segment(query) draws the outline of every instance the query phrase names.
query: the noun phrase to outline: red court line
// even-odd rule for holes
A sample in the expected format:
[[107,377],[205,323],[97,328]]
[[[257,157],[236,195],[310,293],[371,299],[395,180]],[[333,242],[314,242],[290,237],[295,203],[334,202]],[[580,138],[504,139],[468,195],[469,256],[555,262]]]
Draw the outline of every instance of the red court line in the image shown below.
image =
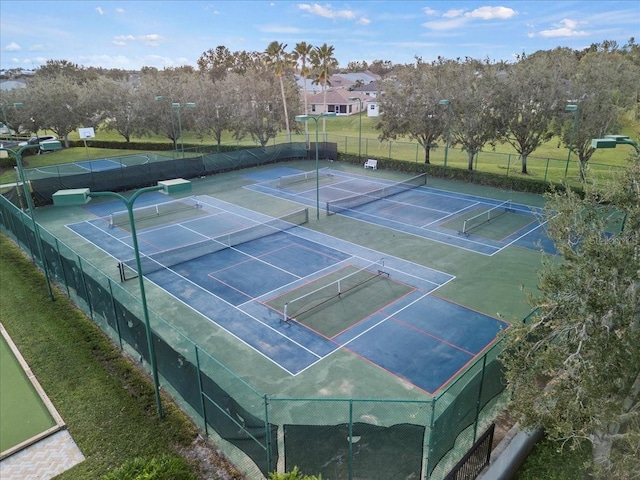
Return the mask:
[[427,336],[439,341],[449,346],[472,356],[474,358],[476,354],[467,350],[448,341],[436,335],[430,333],[393,316],[392,320],[409,328],[416,331],[425,336]]

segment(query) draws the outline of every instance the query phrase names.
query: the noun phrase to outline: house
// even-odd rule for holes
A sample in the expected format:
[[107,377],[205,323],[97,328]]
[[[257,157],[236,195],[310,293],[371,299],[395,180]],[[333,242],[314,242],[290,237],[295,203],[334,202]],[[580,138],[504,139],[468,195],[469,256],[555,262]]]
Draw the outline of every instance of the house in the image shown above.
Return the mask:
[[[359,95],[354,95],[353,92],[343,89],[332,89],[326,91],[326,111],[324,102],[325,94],[321,92],[317,93],[306,93],[307,97],[308,113],[318,115],[324,113],[328,113],[335,112],[338,116],[344,116],[360,113],[360,108],[361,102],[357,100],[349,100],[349,98],[354,97],[360,98],[366,101],[366,97]],[[362,105],[364,110],[366,104],[363,100]]]

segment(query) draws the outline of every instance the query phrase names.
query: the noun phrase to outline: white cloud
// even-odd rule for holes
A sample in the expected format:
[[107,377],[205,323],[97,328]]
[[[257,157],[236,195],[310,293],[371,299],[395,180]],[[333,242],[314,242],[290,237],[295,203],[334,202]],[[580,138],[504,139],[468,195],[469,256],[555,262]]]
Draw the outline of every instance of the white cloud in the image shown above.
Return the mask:
[[144,42],[147,46],[159,46],[160,43],[163,38],[163,37],[157,34],[147,34],[149,35],[144,35],[139,37],[140,40]]
[[120,14],[123,14],[125,12],[124,9],[119,7],[120,8],[116,8],[116,12]]
[[355,13],[351,10],[336,10],[332,8],[330,4],[323,6],[317,4],[299,4],[298,7],[302,10],[312,15],[318,16],[331,19],[344,19],[351,20],[355,18]]
[[587,32],[577,29],[579,22],[569,19],[563,19],[562,21],[555,25],[556,28],[544,30],[540,31],[538,35],[542,37],[552,38],[555,37],[578,37],[587,35]]
[[358,24],[363,25],[368,25],[371,23],[370,19],[369,19],[365,17],[361,17],[357,22]]
[[123,35],[115,36],[112,43],[118,46],[125,46],[130,42],[134,42],[138,41],[143,43],[148,46],[154,47],[159,46],[161,42],[165,38],[160,35],[156,34],[151,34],[136,36],[128,34],[130,35]]
[[10,42],[10,43],[6,45],[3,49],[3,51],[11,52],[20,51],[21,51],[21,49],[20,45],[14,42]]
[[96,7],[95,11],[100,15],[103,15],[104,13],[103,9],[100,7]]
[[456,10],[449,10],[443,14],[444,19],[445,18],[454,18],[462,16],[464,14],[464,10],[462,9],[458,9]]
[[458,17],[456,18],[452,18],[448,20],[436,20],[423,23],[422,26],[423,26],[429,29],[439,31],[457,29],[466,24],[468,20],[464,17]]
[[35,45],[32,45],[27,49],[31,52],[45,51],[45,46],[41,44],[33,44]]
[[424,14],[428,16],[433,16],[437,15],[438,12],[435,10],[429,7],[425,7],[423,10]]
[[516,11],[510,8],[498,6],[496,7],[484,6],[467,12],[463,9],[452,9],[443,13],[441,19],[428,21],[422,24],[423,27],[437,31],[441,31],[459,29],[471,21],[478,20],[508,19],[518,14]]
[[479,18],[484,20],[501,19],[507,19],[517,15],[517,12],[511,8],[499,6],[496,7],[484,6],[464,14],[470,18]]

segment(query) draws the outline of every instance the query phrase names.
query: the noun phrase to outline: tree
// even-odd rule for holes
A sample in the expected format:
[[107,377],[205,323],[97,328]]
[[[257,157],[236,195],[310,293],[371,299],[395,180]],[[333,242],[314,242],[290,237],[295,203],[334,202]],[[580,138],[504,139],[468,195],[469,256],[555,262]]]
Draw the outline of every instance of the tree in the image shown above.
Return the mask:
[[270,43],[265,51],[267,65],[272,69],[278,79],[280,87],[284,112],[285,124],[287,140],[290,141],[290,135],[289,118],[287,108],[287,101],[285,93],[283,78],[289,68],[293,66],[291,55],[286,52],[287,45],[274,41]]
[[[234,90],[230,94],[231,100],[235,106],[233,129],[234,138],[241,139],[248,135],[263,147],[282,130],[284,123],[284,111],[281,104],[282,98],[279,87],[272,77],[264,75],[263,70],[250,70],[245,73],[236,77]],[[293,101],[296,109],[300,108],[298,96],[293,93],[288,83],[285,87],[285,95]]]
[[640,75],[640,66],[634,65],[629,56],[619,52],[591,52],[582,56],[571,77],[570,90],[567,101],[578,106],[576,131],[574,135],[572,118],[566,116],[562,125],[561,142],[571,149],[578,159],[580,170],[580,177],[582,181],[586,179],[589,161],[594,151],[591,145],[591,138],[601,138],[606,134],[619,131],[618,120],[624,112],[633,107],[637,96],[637,80]]
[[540,146],[553,137],[552,125],[558,114],[559,105],[564,105],[565,93],[569,78],[565,74],[567,67],[561,68],[562,64],[559,60],[564,60],[565,65],[573,60],[572,55],[564,55],[560,58],[549,52],[539,52],[529,57],[525,55],[516,63],[499,72],[505,75],[500,78],[499,87],[496,92],[496,103],[495,114],[498,119],[501,141],[509,143],[520,155],[522,164],[521,173],[527,174],[527,157]]
[[[82,106],[83,96],[83,91],[79,85],[63,74],[58,74],[50,77],[40,76],[34,77],[25,94],[25,112],[32,121],[35,129],[51,129],[63,142],[68,147],[68,134],[83,124],[86,120],[87,112]],[[84,89],[85,99],[87,91]]]
[[452,71],[448,70],[448,75],[444,78],[448,86],[453,114],[451,121],[451,145],[459,144],[468,153],[468,169],[473,171],[473,162],[476,156],[486,144],[498,138],[498,131],[496,127],[496,119],[494,115],[495,99],[498,88],[497,69],[495,65],[470,59],[466,59],[465,63],[460,63],[456,74],[451,76]]
[[197,107],[196,128],[202,137],[209,134],[212,135],[218,147],[221,145],[223,132],[233,130],[234,120],[234,116],[237,109],[235,103],[235,99],[237,95],[237,81],[238,74],[232,73],[215,82],[211,82],[207,77],[199,77],[197,83]]
[[232,68],[234,63],[233,55],[227,47],[221,45],[214,49],[210,49],[205,52],[198,58],[197,63],[199,70],[203,73],[207,73],[210,77],[212,81],[223,79]]
[[506,332],[504,362],[513,412],[520,417],[524,427],[542,426],[551,437],[573,445],[584,438],[592,444],[592,471],[597,478],[637,478],[640,474],[640,158],[636,155],[623,175],[601,190],[586,185],[584,198],[570,191],[549,194],[545,215],[549,237],[554,241],[561,258],[546,258],[540,273],[540,293],[530,299],[537,313],[528,323],[514,326]]
[[[324,43],[322,46],[314,47],[310,56],[312,65],[312,69],[314,77],[313,83],[321,85],[323,92],[323,97],[324,111],[326,114],[327,110],[326,95],[327,87],[331,85],[330,78],[332,69],[337,68],[338,64],[338,60],[334,56],[334,47]],[[323,117],[323,133],[325,130],[325,120]]]
[[312,45],[305,42],[298,42],[296,45],[292,53],[294,59],[299,67],[299,72],[303,79],[304,95],[304,114],[308,114],[307,95],[306,96],[307,89],[307,78],[310,73],[309,62],[310,64],[310,56],[313,49]]
[[405,136],[412,140],[416,140],[425,150],[425,163],[430,164],[430,152],[436,141],[444,133],[446,109],[439,107],[438,103],[441,98],[437,88],[437,66],[417,62],[417,65],[409,65],[399,70],[393,81],[384,82],[385,95],[381,98],[380,107],[382,112],[375,128],[381,131],[380,140],[387,140]]
[[119,81],[115,81],[105,77],[98,80],[94,94],[104,99],[109,106],[102,124],[103,128],[107,131],[115,131],[119,134],[129,143],[139,124],[142,110],[139,105],[139,98],[134,87],[127,83]]

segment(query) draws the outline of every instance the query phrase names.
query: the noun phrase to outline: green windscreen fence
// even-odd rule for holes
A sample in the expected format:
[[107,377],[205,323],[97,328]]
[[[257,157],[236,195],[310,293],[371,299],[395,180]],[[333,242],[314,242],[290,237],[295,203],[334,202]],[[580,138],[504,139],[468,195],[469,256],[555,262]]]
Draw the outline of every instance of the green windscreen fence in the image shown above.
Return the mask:
[[169,154],[144,154],[102,159],[98,167],[92,167],[96,161],[67,164],[29,169],[24,169],[25,177],[30,185],[36,204],[43,205],[52,203],[52,196],[56,191],[65,189],[88,188],[93,191],[121,191],[153,185],[159,181],[175,178],[194,178],[237,169],[267,164],[283,160],[307,157],[307,144],[298,142],[226,152],[202,154],[188,151],[178,159]]

